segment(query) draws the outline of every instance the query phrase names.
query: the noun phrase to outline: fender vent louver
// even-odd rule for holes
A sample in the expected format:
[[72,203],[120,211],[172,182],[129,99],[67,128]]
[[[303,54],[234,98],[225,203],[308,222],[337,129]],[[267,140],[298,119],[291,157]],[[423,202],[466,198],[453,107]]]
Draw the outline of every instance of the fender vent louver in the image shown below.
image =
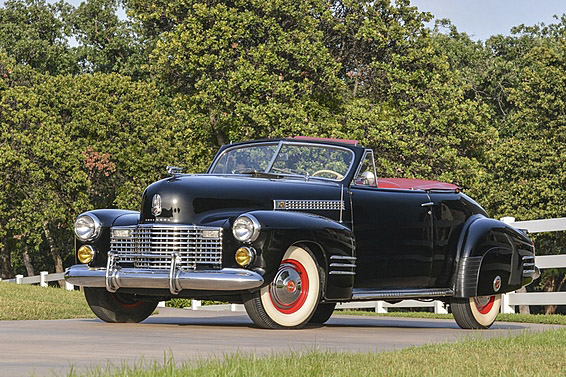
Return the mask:
[[274,209],[279,210],[345,210],[345,206],[344,201],[340,200],[274,200]]

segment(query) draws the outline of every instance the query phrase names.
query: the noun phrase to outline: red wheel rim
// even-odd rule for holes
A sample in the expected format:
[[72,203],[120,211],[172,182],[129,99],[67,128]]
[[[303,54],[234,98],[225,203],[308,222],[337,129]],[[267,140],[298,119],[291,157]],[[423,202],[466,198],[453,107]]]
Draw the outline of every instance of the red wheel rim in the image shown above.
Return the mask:
[[488,314],[491,310],[494,304],[495,300],[495,296],[491,296],[487,297],[474,297],[474,303],[479,313],[484,314]]
[[270,285],[269,291],[271,301],[276,309],[280,312],[286,314],[292,314],[298,311],[304,304],[308,296],[309,284],[308,274],[304,266],[296,260],[288,259],[282,261],[281,265],[274,280]]
[[142,301],[135,301],[131,303],[127,303],[123,301],[122,297],[119,296],[115,293],[110,296],[117,302],[117,303],[125,309],[131,309],[136,307],[142,304]]

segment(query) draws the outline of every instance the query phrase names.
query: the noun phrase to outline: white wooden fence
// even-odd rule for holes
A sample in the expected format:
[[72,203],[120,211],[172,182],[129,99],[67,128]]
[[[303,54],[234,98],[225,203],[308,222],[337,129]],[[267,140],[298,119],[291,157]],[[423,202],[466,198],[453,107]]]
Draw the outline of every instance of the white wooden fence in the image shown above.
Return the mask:
[[[515,313],[515,306],[522,305],[566,305],[566,292],[540,292],[518,293],[514,292],[502,295],[501,313]],[[384,301],[377,301],[342,303],[337,305],[336,309],[365,309],[370,308],[379,313],[386,313],[389,308],[414,308],[423,307],[434,308],[435,313],[442,314],[449,313],[442,301],[430,301],[404,300],[395,304],[390,304]],[[518,229],[524,229],[531,233],[562,231],[566,230],[566,218],[523,221],[516,222],[513,217],[503,217],[502,221]],[[24,277],[18,274],[15,279],[1,280],[0,282],[14,282],[18,284],[39,284],[46,287],[49,282],[63,280],[63,273],[48,273],[44,270],[40,275],[29,277]],[[536,256],[536,264],[540,269],[557,268],[566,268],[566,255],[549,255],[547,256]],[[200,300],[192,300],[191,308],[195,310],[236,311],[244,311],[243,305],[237,304],[209,305],[203,306]],[[72,284],[66,283],[66,289],[71,290],[75,289]],[[159,306],[165,306],[161,302]]]
[[[502,313],[515,313],[515,306],[522,305],[566,305],[566,292],[541,292],[519,293],[514,292],[502,295],[501,308]],[[435,300],[431,301],[405,300],[395,304],[391,304],[384,301],[374,301],[342,303],[338,304],[336,308],[344,310],[349,309],[372,309],[379,313],[385,313],[391,308],[434,308],[434,312],[438,314],[444,314],[448,313],[447,309],[442,301]],[[566,218],[547,219],[516,222],[514,217],[503,217],[502,221],[518,229],[524,229],[531,233],[562,231],[566,230]],[[549,255],[547,256],[536,256],[535,263],[540,269],[557,268],[566,268],[566,255]],[[237,305],[233,304],[202,306],[200,300],[192,300],[192,310],[217,310],[244,311],[243,305]]]
[[[47,271],[43,271],[38,275],[27,277],[22,276],[24,275],[18,275],[13,279],[0,279],[0,282],[9,282],[19,284],[38,284],[43,287],[47,287],[49,282],[64,280],[64,273],[48,273]],[[74,286],[72,284],[65,282],[65,288],[68,290],[74,290]]]

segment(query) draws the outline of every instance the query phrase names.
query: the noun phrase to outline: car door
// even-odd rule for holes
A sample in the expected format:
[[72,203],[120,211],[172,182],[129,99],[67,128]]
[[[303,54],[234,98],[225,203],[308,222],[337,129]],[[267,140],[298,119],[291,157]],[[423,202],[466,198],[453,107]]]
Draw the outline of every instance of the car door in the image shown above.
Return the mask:
[[352,185],[350,189],[353,214],[353,225],[356,243],[357,267],[355,281],[355,288],[393,289],[398,288],[424,288],[429,286],[432,265],[433,251],[432,220],[429,197],[425,191],[417,190],[384,189],[361,185]]

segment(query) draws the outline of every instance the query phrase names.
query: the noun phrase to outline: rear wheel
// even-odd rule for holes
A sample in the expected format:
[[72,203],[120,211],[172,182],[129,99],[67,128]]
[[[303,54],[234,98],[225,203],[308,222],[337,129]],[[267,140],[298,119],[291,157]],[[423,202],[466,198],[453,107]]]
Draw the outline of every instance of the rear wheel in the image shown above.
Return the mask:
[[128,294],[112,293],[103,288],[92,288],[84,287],[84,291],[87,302],[91,309],[97,317],[106,322],[115,323],[137,323],[146,319],[156,309],[158,301],[141,301],[136,299],[135,296]]
[[494,295],[492,296],[479,296],[467,298],[457,298],[452,300],[451,303],[452,312],[457,323],[462,329],[487,329],[494,323],[500,308],[501,295]]
[[264,328],[300,328],[306,324],[315,312],[320,298],[320,290],[321,281],[319,269],[316,259],[309,251],[300,247],[292,246],[286,252],[272,283],[258,291],[246,297],[244,303],[247,313],[257,326]]

